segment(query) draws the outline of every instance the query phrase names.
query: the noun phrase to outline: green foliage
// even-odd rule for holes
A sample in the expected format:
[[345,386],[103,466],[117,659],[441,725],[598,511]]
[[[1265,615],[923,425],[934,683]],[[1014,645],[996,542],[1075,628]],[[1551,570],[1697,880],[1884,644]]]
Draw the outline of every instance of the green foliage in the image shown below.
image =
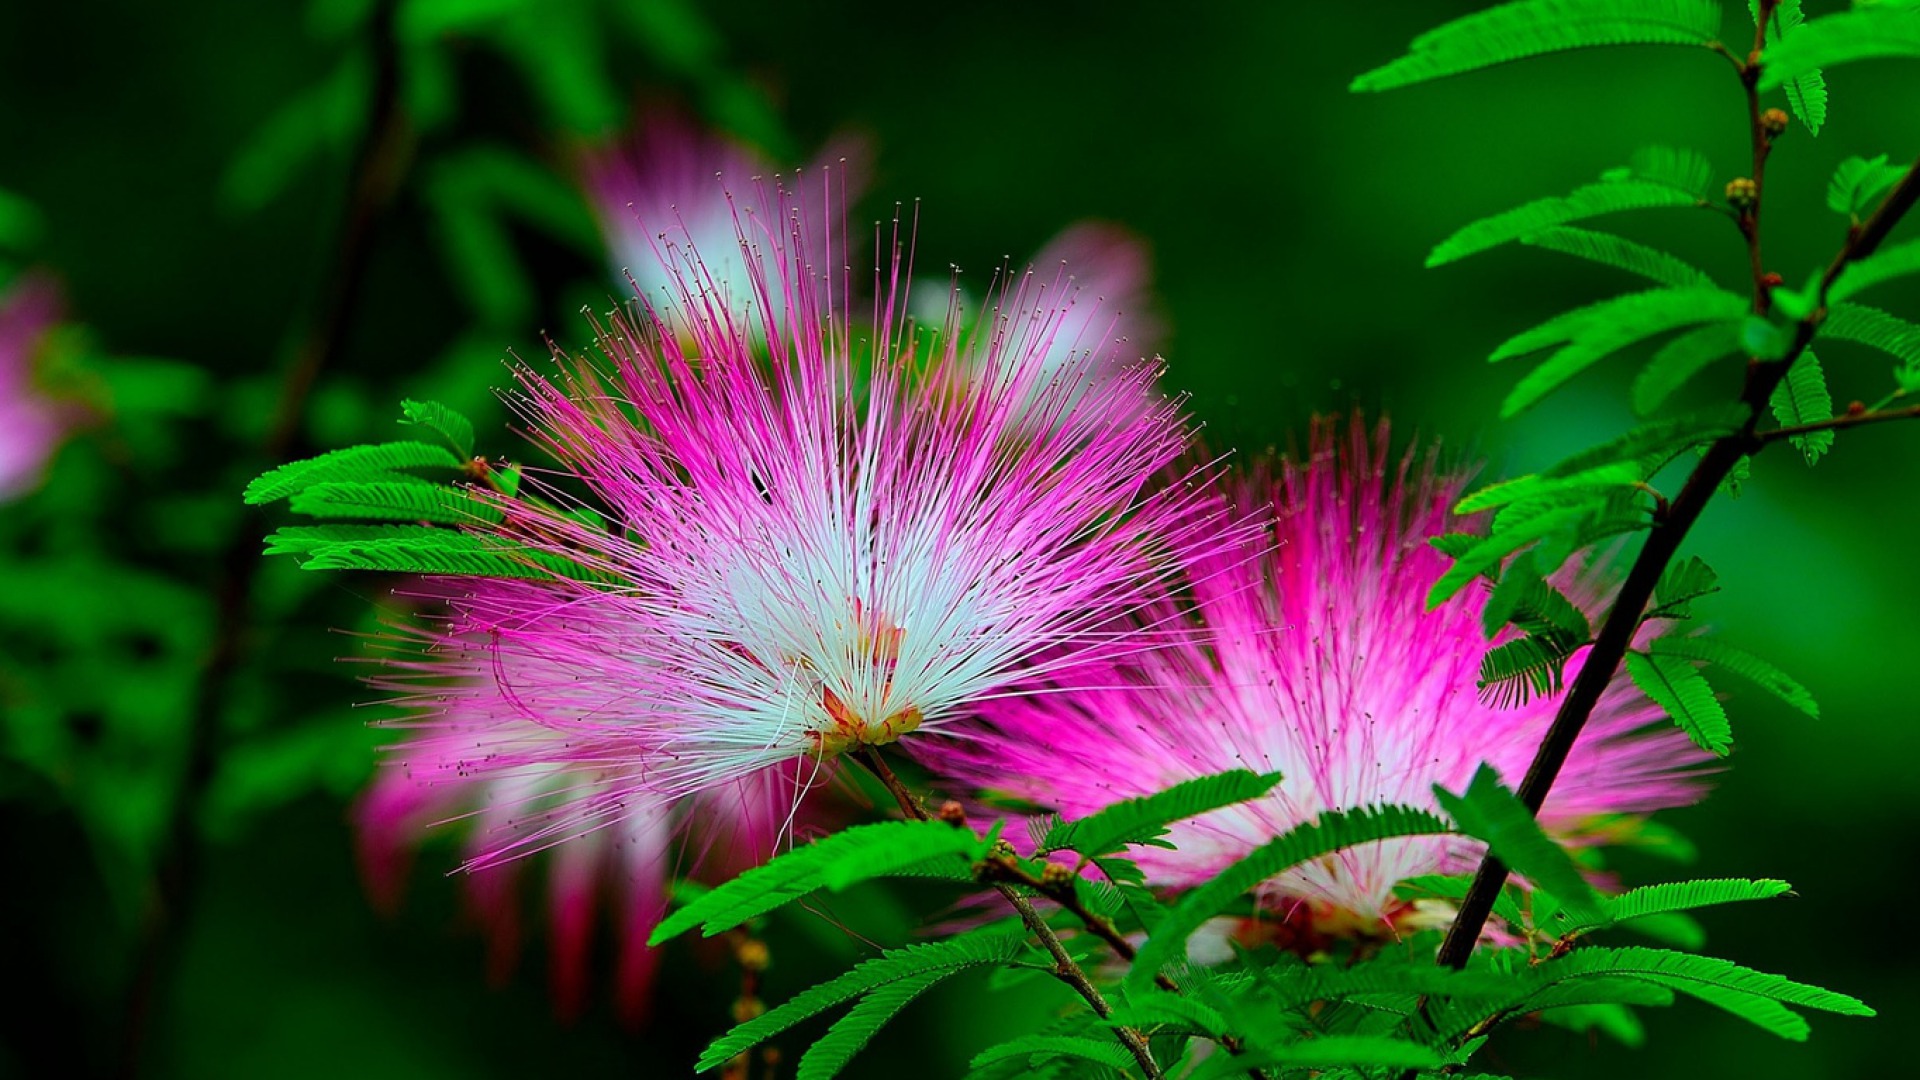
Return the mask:
[[657,945],[699,924],[705,936],[712,936],[822,888],[838,890],[861,881],[944,861],[953,868],[951,880],[972,880],[971,863],[983,857],[990,843],[968,829],[934,821],[891,821],[853,827],[791,850],[758,867],[745,872],[669,915],[654,929],[648,944]]
[[1736,322],[1745,318],[1749,302],[1741,296],[1714,287],[1658,290],[1628,295],[1592,307],[1592,317],[1571,328],[1570,341],[1519,382],[1503,404],[1502,414],[1509,417],[1537,401],[1599,360],[1631,345],[1667,331],[1704,323]]
[[1591,627],[1586,614],[1557,588],[1545,580],[1534,568],[1530,560],[1517,559],[1502,576],[1483,610],[1482,630],[1490,639],[1510,622],[1531,634],[1555,633],[1583,643],[1591,638]]
[[1602,900],[1567,853],[1541,829],[1533,815],[1499,780],[1492,768],[1482,764],[1464,792],[1456,794],[1435,786],[1435,799],[1462,832],[1486,842],[1494,855],[1577,918],[1601,918],[1604,911]]
[[1920,8],[1877,4],[1819,18],[1794,29],[1763,53],[1760,83],[1761,90],[1777,89],[1788,81],[1843,63],[1876,58],[1920,58]]
[[1605,900],[1603,920],[1582,920],[1576,916],[1560,929],[1567,934],[1661,914],[1689,911],[1708,906],[1774,898],[1791,892],[1786,882],[1776,880],[1702,879],[1640,887]]
[[1154,928],[1128,974],[1129,984],[1144,985],[1183,952],[1187,936],[1258,884],[1300,863],[1356,845],[1391,837],[1440,834],[1449,831],[1445,822],[1428,811],[1402,806],[1382,806],[1345,812],[1326,811],[1313,823],[1300,825],[1230,865],[1209,882],[1187,892]]
[[[1796,426],[1827,420],[1831,415],[1833,406],[1823,369],[1812,349],[1804,349],[1793,362],[1786,377],[1777,385],[1770,398],[1770,407],[1774,417],[1783,426]],[[1803,455],[1809,466],[1816,464],[1819,458],[1833,446],[1835,432],[1823,430],[1790,437],[1790,441]]]
[[1906,171],[1905,166],[1889,164],[1887,155],[1882,154],[1870,159],[1850,157],[1842,161],[1833,174],[1827,190],[1827,205],[1836,212],[1858,219],[1878,203],[1884,194],[1899,181]]
[[1598,182],[1578,188],[1567,196],[1545,198],[1467,225],[1437,246],[1425,260],[1428,267],[1439,266],[1507,243],[1524,240],[1575,221],[1629,210],[1668,207],[1697,207],[1705,204],[1704,194],[1687,186],[1704,174],[1706,161],[1691,152],[1649,147],[1635,156],[1635,166],[1610,172]]
[[317,518],[351,518],[464,525],[479,523],[498,523],[504,517],[498,508],[474,499],[466,489],[416,479],[365,482],[329,482],[306,487],[292,495],[289,508],[298,513]]
[[1812,695],[1804,686],[1763,659],[1724,643],[1717,638],[1697,636],[1687,637],[1668,635],[1655,640],[1650,648],[1653,653],[1709,663],[1748,679],[1796,709],[1815,719],[1819,718],[1819,707]]
[[[1783,88],[1794,113],[1813,135],[1817,136],[1826,119],[1828,95],[1822,71],[1815,67],[1784,81]],[[1783,36],[1802,24],[1805,19],[1800,0],[1784,0],[1774,8],[1770,24],[1766,29],[1766,49],[1771,50]],[[1750,14],[1757,20],[1759,16],[1759,0],[1749,0]]]
[[1412,1069],[1438,1067],[1447,1062],[1435,1049],[1411,1041],[1380,1035],[1354,1035],[1336,1034],[1302,1039],[1284,1045],[1259,1047],[1239,1056],[1216,1054],[1190,1075],[1190,1080],[1213,1080],[1246,1074],[1248,1070],[1281,1067],[1302,1067],[1318,1071],[1342,1066],[1399,1068]]
[[1589,260],[1647,278],[1661,285],[1673,288],[1711,287],[1714,282],[1705,272],[1668,253],[1614,234],[1570,226],[1559,226],[1522,238],[1521,242]]
[[1647,476],[1667,462],[1687,451],[1709,443],[1738,429],[1747,419],[1746,410],[1738,405],[1720,405],[1647,422],[1611,440],[1567,458],[1542,474],[1548,477],[1568,476],[1611,463],[1629,461],[1647,463]]
[[282,104],[244,145],[228,166],[221,182],[221,196],[230,209],[244,213],[254,212],[276,199],[317,157],[343,154],[363,129],[372,87],[372,65],[364,51],[351,51],[335,65],[323,80]]
[[[1637,462],[1615,462],[1570,475],[1556,476],[1533,474],[1495,483],[1479,489],[1460,500],[1454,508],[1454,514],[1465,515],[1519,504],[1550,505],[1574,505],[1622,489],[1636,488],[1643,481],[1644,471]],[[1571,494],[1576,498],[1562,502],[1558,497]]]
[[1024,930],[985,926],[944,940],[893,949],[862,963],[838,977],[804,991],[758,1017],[736,1026],[704,1050],[696,1066],[697,1071],[708,1070],[825,1010],[862,996],[898,987],[901,993],[880,998],[880,1003],[842,1031],[816,1068],[843,1065],[896,1011],[939,980],[972,968],[1013,964],[1027,951]]
[[1691,601],[1720,591],[1717,573],[1696,555],[1669,564],[1656,584],[1654,602],[1644,618],[1685,619],[1691,618]]
[[1350,88],[1354,91],[1384,90],[1550,53],[1594,47],[1641,44],[1707,46],[1718,34],[1722,18],[1719,5],[1711,0],[1519,0],[1449,22],[1414,39],[1406,56],[1355,78]]
[[1115,852],[1130,844],[1171,847],[1163,838],[1168,824],[1264,795],[1282,780],[1280,773],[1255,774],[1246,770],[1235,770],[1179,783],[1152,795],[1118,802],[1086,818],[1052,825],[1038,844],[1043,851],[1071,850],[1091,858]]
[[402,401],[403,423],[421,426],[440,436],[463,462],[474,457],[475,434],[472,423],[463,415],[437,402],[408,400]]
[[1483,700],[1498,708],[1514,708],[1523,705],[1535,696],[1557,694],[1562,687],[1562,672],[1566,660],[1579,645],[1557,635],[1546,634],[1521,637],[1492,648],[1482,658],[1477,675],[1477,687]]
[[379,526],[284,527],[266,538],[266,553],[300,556],[302,570],[352,570],[542,580],[565,578],[596,580],[597,573],[564,557],[499,539],[437,528],[409,525]]
[[1920,272],[1920,239],[1881,248],[1868,258],[1849,263],[1834,282],[1828,293],[1829,303],[1842,302],[1864,290],[1894,279]]
[[1010,1061],[1020,1060],[1027,1069],[1034,1069],[1052,1058],[1071,1058],[1123,1072],[1133,1067],[1134,1061],[1130,1053],[1114,1041],[1069,1035],[1029,1035],[982,1051],[969,1064],[973,1070],[982,1070]]
[[1704,676],[1685,658],[1657,653],[1628,652],[1625,666],[1634,683],[1668,714],[1695,744],[1717,756],[1725,757],[1731,748],[1731,728],[1724,710]]
[[1742,344],[1742,324],[1734,322],[1716,322],[1678,335],[1661,347],[1639,374],[1632,387],[1632,404],[1635,412],[1643,416],[1653,413],[1678,389],[1709,364],[1740,351]]
[[247,504],[260,505],[286,498],[313,485],[346,481],[366,482],[391,480],[410,469],[459,469],[464,462],[440,446],[418,442],[391,442],[349,447],[276,467],[250,482],[242,495]]
[[1855,342],[1887,353],[1902,362],[1894,374],[1901,390],[1910,391],[1920,385],[1920,326],[1877,309],[1855,304],[1834,304],[1829,309],[1827,318],[1820,325],[1820,334],[1825,337]]
[[1874,1011],[1853,997],[1746,968],[1722,959],[1644,947],[1580,948],[1559,959],[1539,966],[1533,974],[1546,985],[1573,979],[1626,977],[1654,983],[1704,1000],[1789,1038],[1805,1038],[1805,1023],[1781,1005],[1792,1005],[1858,1016],[1874,1016]]

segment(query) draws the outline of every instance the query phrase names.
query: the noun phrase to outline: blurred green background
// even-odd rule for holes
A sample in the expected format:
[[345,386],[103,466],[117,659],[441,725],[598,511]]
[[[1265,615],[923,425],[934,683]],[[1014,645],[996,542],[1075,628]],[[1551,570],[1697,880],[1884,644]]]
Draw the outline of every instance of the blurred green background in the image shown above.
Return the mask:
[[[5,975],[17,984],[0,1019],[0,1075],[337,1076],[678,1075],[723,1022],[734,979],[718,955],[672,952],[650,1029],[623,1032],[602,1002],[576,1025],[550,1019],[538,940],[505,986],[487,987],[481,945],[456,914],[450,845],[426,851],[401,914],[376,917],[357,883],[345,811],[377,745],[348,656],[392,583],[260,567],[233,674],[211,705],[200,697],[234,536],[248,549],[272,522],[237,498],[264,458],[279,390],[323,304],[379,55],[366,48],[369,3],[6,4],[0,15],[0,187],[37,207],[40,225],[0,267],[47,267],[65,283],[83,379],[114,403],[109,421],[65,450],[40,494],[0,510],[0,704],[11,712],[0,786]],[[839,130],[864,132],[877,146],[875,181],[855,224],[919,199],[918,264],[984,274],[1088,215],[1126,223],[1152,245],[1171,375],[1220,447],[1284,446],[1311,413],[1363,407],[1505,473],[1537,467],[1628,426],[1625,362],[1613,362],[1513,423],[1496,422],[1497,402],[1518,373],[1481,362],[1493,343],[1560,310],[1636,286],[1609,271],[1523,247],[1424,272],[1425,251],[1461,223],[1590,180],[1646,142],[1699,146],[1728,180],[1746,170],[1743,100],[1724,63],[1684,49],[1609,51],[1525,63],[1383,96],[1349,96],[1349,78],[1398,54],[1412,36],[1476,3],[903,5],[854,0],[807,3],[413,0],[402,5],[391,195],[367,235],[365,275],[285,453],[389,436],[398,397],[437,397],[473,410],[494,453],[516,448],[490,395],[506,351],[583,338],[577,307],[610,293],[583,207],[565,189],[570,148],[618,132],[635,101],[676,101],[795,160]],[[1711,952],[1866,998],[1880,1020],[1815,1019],[1812,1042],[1789,1045],[1697,1004],[1650,1015],[1650,1045],[1636,1052],[1553,1029],[1508,1035],[1481,1064],[1529,1077],[1861,1077],[1895,1061],[1920,999],[1907,905],[1920,849],[1916,715],[1905,659],[1920,653],[1909,579],[1920,514],[1920,430],[1887,425],[1851,434],[1813,471],[1787,450],[1764,455],[1742,497],[1715,504],[1692,541],[1727,587],[1706,611],[1728,641],[1780,661],[1822,700],[1817,724],[1738,686],[1730,702],[1740,746],[1708,802],[1668,818],[1701,844],[1700,876],[1785,877],[1797,899],[1707,913]],[[1816,141],[1796,124],[1774,156],[1768,184],[1768,261],[1792,283],[1831,256],[1845,225],[1823,207],[1826,177],[1844,155],[1920,152],[1920,82],[1913,67],[1864,63],[1832,75],[1833,119]],[[853,1074],[947,1076],[990,1036],[978,983],[918,1005]],[[1746,255],[1731,225],[1709,214],[1648,214],[1617,221],[1738,284]],[[776,925],[770,998],[805,984],[830,934]],[[1884,358],[1838,345],[1821,351],[1839,403],[1891,388]],[[197,777],[188,848],[169,849],[180,779]],[[876,900],[837,910],[904,933],[904,907]],[[184,907],[158,906],[155,877],[185,867]],[[196,712],[211,718],[204,761],[183,749]],[[1050,1007],[1044,996],[994,1000],[1007,1009]],[[1920,317],[1913,295],[1880,302]],[[1692,394],[1731,394],[1708,377]],[[130,1051],[126,1017],[145,1017]]]

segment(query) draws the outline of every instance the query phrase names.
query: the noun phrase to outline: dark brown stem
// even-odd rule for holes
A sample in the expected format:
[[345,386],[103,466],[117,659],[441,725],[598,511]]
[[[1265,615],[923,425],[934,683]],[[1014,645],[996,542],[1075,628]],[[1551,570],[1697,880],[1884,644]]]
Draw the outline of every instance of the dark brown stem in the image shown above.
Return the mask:
[[[1073,989],[1085,1000],[1096,1015],[1104,1019],[1112,1015],[1112,1008],[1067,951],[1058,936],[1025,896],[1004,881],[990,881],[991,886],[1013,907],[1028,931],[1036,937],[1054,960],[1053,975]],[[932,820],[918,798],[898,779],[877,748],[868,747],[859,751],[854,758],[875,775],[893,796],[903,812],[916,820]],[[1147,1077],[1156,1080],[1164,1076],[1141,1035],[1127,1027],[1114,1027],[1115,1035],[1135,1059]]]
[[[1740,429],[1713,442],[1662,519],[1653,526],[1613,604],[1590,653],[1569,690],[1517,793],[1524,805],[1537,814],[1597,702],[1623,660],[1654,588],[1693,523],[1740,459],[1764,446],[1764,439],[1753,430],[1773,391],[1812,338],[1824,316],[1828,290],[1847,265],[1872,253],[1920,196],[1920,162],[1916,162],[1866,223],[1853,232],[1820,281],[1815,311],[1799,323],[1792,347],[1780,360],[1750,362],[1741,401],[1749,414]],[[1509,873],[1506,866],[1490,854],[1483,859],[1438,955],[1439,963],[1456,968],[1466,965]]]
[[1762,444],[1768,444],[1784,439],[1816,432],[1838,430],[1885,422],[1909,419],[1920,419],[1920,405],[1897,410],[1849,412],[1826,420],[1780,428],[1758,433],[1755,438]]
[[[219,731],[231,683],[244,651],[251,615],[251,590],[262,553],[254,521],[246,518],[229,541],[221,560],[212,643],[202,663],[193,707],[187,726],[185,760],[156,869],[154,898],[145,916],[122,1032],[120,1073],[132,1077],[140,1072],[148,1022],[193,900],[201,853],[198,834],[204,794],[215,772]],[[303,321],[260,454],[266,463],[283,461],[295,445],[307,399],[318,377],[336,355],[360,295],[370,254],[373,227],[396,187],[410,149],[411,130],[400,109],[395,0],[381,0],[370,19],[369,34],[374,60],[374,80],[365,127],[350,169],[349,188],[332,263],[310,315]]]

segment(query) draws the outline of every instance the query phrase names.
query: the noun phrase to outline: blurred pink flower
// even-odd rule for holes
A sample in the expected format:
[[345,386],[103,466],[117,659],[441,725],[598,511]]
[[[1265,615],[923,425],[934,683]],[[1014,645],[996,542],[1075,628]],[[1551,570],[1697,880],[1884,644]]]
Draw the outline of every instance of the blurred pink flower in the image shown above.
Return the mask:
[[[1308,459],[1238,483],[1237,502],[1248,512],[1272,506],[1279,543],[1262,556],[1259,541],[1191,550],[1186,565],[1194,612],[1214,636],[1060,671],[1031,694],[988,703],[980,724],[915,748],[925,763],[966,782],[1075,817],[1188,779],[1236,768],[1282,772],[1285,780],[1261,799],[1177,825],[1169,838],[1175,849],[1137,848],[1131,854],[1154,885],[1183,889],[1205,881],[1252,849],[1325,811],[1389,802],[1434,808],[1433,784],[1460,791],[1483,760],[1512,784],[1523,774],[1558,705],[1558,696],[1537,696],[1520,707],[1500,708],[1481,700],[1474,681],[1489,644],[1480,629],[1485,590],[1475,589],[1429,613],[1425,595],[1449,564],[1424,541],[1445,530],[1468,474],[1439,470],[1431,452],[1391,460],[1384,422],[1370,432],[1357,420],[1342,431],[1332,421],[1315,424]],[[1692,802],[1701,795],[1701,752],[1622,677],[1605,693],[1544,809],[1547,828],[1574,843],[1595,814],[1637,814]],[[1476,851],[1461,840],[1410,838],[1370,844],[1295,869],[1264,884],[1264,899],[1290,933],[1386,934],[1415,914],[1392,890],[1411,875],[1468,871]],[[1590,610],[1600,597],[1592,576],[1561,575],[1554,580]],[[1163,623],[1183,614],[1170,599],[1133,617],[1143,624]],[[1091,692],[1048,692],[1067,685],[1106,687]]]
[[37,486],[55,449],[77,421],[77,410],[48,396],[37,383],[36,360],[46,336],[59,319],[61,306],[58,288],[47,278],[27,277],[17,281],[5,295],[0,295],[0,502],[16,498]]
[[[864,189],[870,153],[865,140],[849,136],[838,138],[816,155],[810,168],[784,171],[747,143],[703,128],[685,113],[667,107],[647,110],[626,142],[591,149],[582,157],[581,174],[607,243],[615,274],[625,288],[628,277],[641,298],[656,304],[670,299],[686,281],[728,303],[751,305],[755,274],[741,247],[743,231],[738,213],[755,205],[777,175],[791,202],[816,220],[836,221]],[[808,260],[824,271],[834,263],[822,233],[808,250]]]
[[[429,716],[406,740],[386,751],[387,758],[355,808],[363,875],[378,906],[392,911],[404,892],[415,848],[443,828],[462,831],[470,863],[462,881],[468,907],[488,938],[490,974],[501,982],[519,957],[525,861],[489,858],[502,849],[530,853],[550,846],[547,888],[550,976],[558,1014],[572,1019],[585,1008],[592,979],[593,936],[602,903],[619,933],[615,980],[617,1010],[624,1021],[635,1025],[647,1017],[656,954],[645,942],[667,907],[672,879],[687,876],[718,882],[769,858],[794,825],[801,780],[793,769],[771,768],[688,799],[649,796],[618,764],[582,769],[551,762],[511,770],[485,767],[497,756],[567,757],[566,734],[503,710],[482,652],[466,651],[448,639],[455,658],[402,662],[377,681]],[[519,684],[571,676],[525,662],[515,676]],[[607,797],[619,801],[619,813],[608,813]]]

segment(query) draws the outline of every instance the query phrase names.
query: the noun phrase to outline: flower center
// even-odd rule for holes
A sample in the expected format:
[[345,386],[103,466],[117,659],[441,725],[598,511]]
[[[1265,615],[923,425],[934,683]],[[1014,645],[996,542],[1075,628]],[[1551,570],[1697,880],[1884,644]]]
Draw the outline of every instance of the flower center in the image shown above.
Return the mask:
[[[830,687],[822,684],[821,703],[831,723],[831,727],[806,733],[813,744],[809,752],[813,757],[825,759],[854,748],[884,745],[917,728],[925,718],[920,708],[911,705],[893,710],[877,722],[861,714]],[[900,646],[906,631],[885,614],[854,599],[853,607],[857,654],[868,660],[885,678],[880,696],[884,700],[892,693],[891,674],[898,661]]]

